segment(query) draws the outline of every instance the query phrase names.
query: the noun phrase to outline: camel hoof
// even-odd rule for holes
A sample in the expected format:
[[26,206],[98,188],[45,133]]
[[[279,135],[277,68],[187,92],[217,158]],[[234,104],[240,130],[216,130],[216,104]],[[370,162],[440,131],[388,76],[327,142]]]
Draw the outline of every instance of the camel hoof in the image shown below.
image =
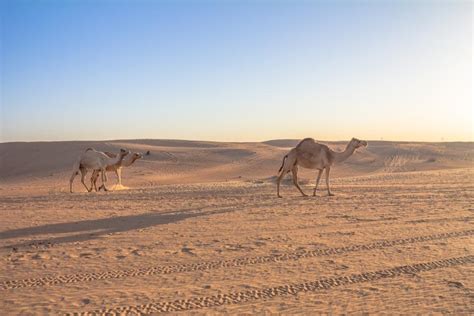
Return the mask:
[[328,196],[336,196],[334,194],[330,193],[329,192]]
[[282,196],[281,195],[277,195],[278,198],[282,198]]

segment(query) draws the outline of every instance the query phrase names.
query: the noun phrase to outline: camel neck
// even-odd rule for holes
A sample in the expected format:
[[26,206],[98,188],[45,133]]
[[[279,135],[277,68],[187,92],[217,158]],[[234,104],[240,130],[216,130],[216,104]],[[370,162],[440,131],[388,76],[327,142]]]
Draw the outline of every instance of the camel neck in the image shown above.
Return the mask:
[[124,158],[124,156],[120,154],[118,155],[117,156],[117,157],[112,160],[113,162],[113,164],[121,164]]
[[347,159],[354,153],[355,149],[354,147],[347,145],[345,150],[342,152],[337,152],[333,151],[335,162],[338,163],[345,161]]
[[124,159],[122,163],[122,166],[127,167],[133,164],[137,158],[133,157],[125,159]]

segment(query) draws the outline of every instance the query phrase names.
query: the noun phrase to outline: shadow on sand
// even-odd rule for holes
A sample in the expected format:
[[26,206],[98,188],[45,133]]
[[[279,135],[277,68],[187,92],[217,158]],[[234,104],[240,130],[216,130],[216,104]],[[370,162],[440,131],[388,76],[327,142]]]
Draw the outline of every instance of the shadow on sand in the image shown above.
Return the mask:
[[119,216],[94,220],[88,220],[54,224],[43,225],[35,227],[31,227],[11,230],[0,232],[0,240],[16,238],[21,238],[39,235],[61,235],[68,234],[65,236],[61,236],[30,240],[22,243],[6,245],[2,248],[13,248],[37,245],[51,245],[64,243],[81,242],[96,239],[103,235],[147,228],[159,225],[165,225],[196,217],[216,215],[235,211],[234,207],[209,211],[201,211],[198,209],[186,210],[162,213],[144,213],[136,215]]

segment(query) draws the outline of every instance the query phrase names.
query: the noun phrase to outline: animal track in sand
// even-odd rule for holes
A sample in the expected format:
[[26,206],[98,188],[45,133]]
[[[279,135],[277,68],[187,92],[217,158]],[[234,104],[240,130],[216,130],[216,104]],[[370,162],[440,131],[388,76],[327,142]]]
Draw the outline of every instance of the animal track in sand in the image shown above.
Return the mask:
[[76,313],[69,313],[65,315],[110,315],[134,313],[141,314],[186,311],[225,305],[245,303],[260,300],[270,299],[277,296],[296,295],[299,293],[320,291],[342,286],[374,281],[382,279],[399,277],[405,275],[411,275],[432,270],[474,263],[474,254],[469,256],[450,258],[440,260],[401,266],[374,271],[322,279],[296,284],[290,284],[253,290],[214,295],[214,296],[195,297],[187,299],[176,300],[171,302],[155,302],[146,304],[131,306],[125,306],[87,312]]
[[125,270],[115,270],[98,272],[74,274],[16,280],[9,280],[0,282],[0,290],[36,287],[85,282],[100,280],[157,275],[197,271],[204,271],[221,268],[235,267],[275,262],[294,261],[306,258],[320,257],[362,251],[367,251],[423,242],[431,241],[449,238],[464,237],[474,235],[474,230],[467,230],[420,236],[416,236],[392,240],[384,240],[370,243],[314,250],[310,251],[302,250],[285,253],[251,257],[243,257],[234,259],[193,263],[189,264],[182,264],[131,269]]

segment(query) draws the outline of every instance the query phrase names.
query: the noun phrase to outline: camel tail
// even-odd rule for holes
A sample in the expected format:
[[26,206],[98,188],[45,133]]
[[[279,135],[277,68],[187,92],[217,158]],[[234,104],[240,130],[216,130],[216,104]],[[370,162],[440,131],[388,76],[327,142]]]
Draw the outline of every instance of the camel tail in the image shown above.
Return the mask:
[[284,166],[285,161],[288,157],[288,155],[285,155],[283,159],[282,164],[278,172],[281,172]]

